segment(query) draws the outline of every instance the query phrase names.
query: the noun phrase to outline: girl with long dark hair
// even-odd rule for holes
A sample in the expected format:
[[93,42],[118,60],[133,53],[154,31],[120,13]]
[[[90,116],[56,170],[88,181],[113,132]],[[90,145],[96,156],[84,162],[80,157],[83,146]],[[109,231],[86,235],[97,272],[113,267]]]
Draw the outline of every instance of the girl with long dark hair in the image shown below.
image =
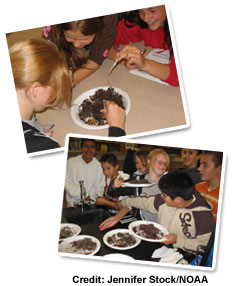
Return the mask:
[[72,84],[74,86],[79,82],[93,73],[100,67],[104,60],[108,55],[108,53],[114,42],[117,30],[118,14],[92,18],[70,22],[44,27],[42,37],[52,42],[57,46],[59,50],[65,53],[67,62],[70,68]]

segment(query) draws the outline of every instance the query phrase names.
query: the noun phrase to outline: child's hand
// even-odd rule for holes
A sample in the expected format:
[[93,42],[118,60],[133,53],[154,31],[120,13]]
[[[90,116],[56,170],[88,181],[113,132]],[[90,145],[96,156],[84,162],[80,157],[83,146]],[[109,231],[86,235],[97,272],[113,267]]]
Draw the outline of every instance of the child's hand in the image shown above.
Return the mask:
[[116,224],[117,224],[119,220],[118,219],[116,216],[113,216],[109,218],[104,221],[99,225],[99,229],[102,231],[108,228],[112,227]]
[[45,126],[41,126],[43,127],[43,132],[47,135],[51,137],[54,131],[52,128],[54,127],[54,124],[49,123]]
[[104,104],[105,106],[105,108],[101,110],[101,111],[106,119],[110,127],[112,126],[121,128],[121,129],[125,130],[125,125],[126,115],[125,110],[112,101],[106,100]]
[[129,69],[134,69],[136,68],[141,69],[144,67],[145,63],[145,58],[141,52],[141,50],[136,46],[126,46],[117,54],[116,59],[117,62],[121,61],[122,59],[126,60],[124,64]]
[[120,201],[116,202],[115,203],[115,207],[114,205],[115,209],[121,209],[122,205],[122,202]]
[[113,183],[113,188],[116,188],[125,187],[124,182],[123,184],[123,180],[122,182],[119,178],[116,178]]
[[177,241],[177,235],[175,234],[168,234],[166,235],[165,235],[162,237],[167,239],[161,243],[163,243],[167,245],[176,243]]
[[51,129],[45,132],[44,133],[49,136],[52,137],[52,135],[54,131],[54,130]]

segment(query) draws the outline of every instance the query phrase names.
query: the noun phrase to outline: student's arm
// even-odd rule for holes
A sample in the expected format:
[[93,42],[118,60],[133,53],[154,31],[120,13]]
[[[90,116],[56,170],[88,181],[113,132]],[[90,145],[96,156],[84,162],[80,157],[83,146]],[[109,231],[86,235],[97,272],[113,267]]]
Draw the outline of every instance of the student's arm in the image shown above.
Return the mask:
[[96,200],[96,205],[104,205],[109,206],[114,208],[115,206],[115,202],[108,200],[104,197],[97,197]]
[[111,48],[108,54],[108,59],[112,60],[116,60],[115,59],[120,50],[115,47],[111,47]]
[[100,111],[104,114],[109,126],[109,130],[108,135],[114,137],[123,136],[127,133],[125,133],[125,129],[126,113],[124,109],[119,106],[115,103],[111,101],[107,100],[106,102],[105,100],[105,108]]
[[135,69],[136,68],[140,70],[148,73],[162,80],[167,80],[167,79],[170,75],[170,69],[169,64],[162,64],[152,60],[146,58],[141,54],[141,50],[136,46],[126,46],[117,54],[115,59],[120,62],[123,58],[124,59],[126,60],[125,64],[127,68],[131,69]]
[[90,59],[101,65],[105,59],[108,55],[111,48],[115,41],[115,39],[117,32],[118,15],[116,14],[111,14],[113,15],[108,15],[103,17],[104,26],[102,30],[96,33],[95,39],[94,40],[89,50],[89,59]]
[[118,127],[114,126],[110,126],[109,128],[108,135],[110,137],[119,137],[124,136],[126,135],[125,130],[122,129]]
[[162,64],[152,60],[146,58],[141,54],[141,50],[136,46],[125,46],[116,56],[115,60],[120,61],[124,58],[124,63],[126,67],[130,69],[134,69],[136,68],[140,70],[148,73],[166,82],[171,85],[175,86],[179,86],[178,74],[177,73],[176,67],[175,60],[174,56],[171,57],[170,62],[169,64]]
[[154,206],[154,201],[156,196],[144,196],[140,195],[142,196],[131,197],[127,197],[129,198],[122,199],[121,204],[123,206],[127,206],[128,208],[133,207],[141,209],[148,211],[152,213],[157,213],[157,209]]
[[[180,236],[176,236],[176,242],[172,242],[168,243],[164,241],[163,243],[166,244],[174,244],[172,245],[176,248],[180,248],[186,251],[197,251],[197,249],[199,245],[204,246],[206,246],[209,240],[211,233],[212,232],[210,232],[203,235],[197,236],[196,238],[192,239],[191,238],[189,239],[186,237]],[[170,236],[171,235],[168,235],[168,239]]]
[[129,208],[125,207],[123,207],[116,215],[109,218],[104,221],[99,225],[99,228],[102,232],[105,229],[112,227],[118,223],[130,210]]
[[114,198],[115,197],[122,196],[135,195],[135,188],[125,187],[113,188],[113,183],[111,183],[107,191],[107,193],[110,197]]
[[87,63],[80,68],[74,72],[73,77],[72,85],[74,86],[82,80],[86,78],[92,74],[100,68],[100,65],[95,62],[91,60],[88,60]]
[[[115,61],[118,53],[121,51],[115,47],[112,47],[109,52],[108,55],[108,59]],[[125,65],[126,61],[127,60],[122,60],[124,59],[120,60],[119,64]]]

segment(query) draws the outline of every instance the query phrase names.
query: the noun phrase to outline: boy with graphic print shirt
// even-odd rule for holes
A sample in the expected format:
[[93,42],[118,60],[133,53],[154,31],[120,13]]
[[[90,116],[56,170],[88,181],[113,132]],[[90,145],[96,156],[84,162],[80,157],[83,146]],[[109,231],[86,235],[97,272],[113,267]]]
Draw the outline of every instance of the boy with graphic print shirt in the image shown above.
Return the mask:
[[123,214],[125,210],[131,207],[135,207],[149,211],[153,213],[158,213],[158,223],[165,227],[169,231],[169,235],[163,235],[166,239],[163,243],[167,245],[171,244],[175,247],[183,249],[185,251],[196,251],[199,245],[206,246],[213,230],[215,226],[212,213],[211,212],[211,208],[205,199],[195,190],[193,182],[189,175],[180,171],[176,171],[165,175],[159,180],[159,187],[162,193],[155,196],[150,196],[130,197],[122,200],[119,205],[123,206],[117,215],[106,220],[99,226],[101,230],[115,225],[120,219],[120,212]]

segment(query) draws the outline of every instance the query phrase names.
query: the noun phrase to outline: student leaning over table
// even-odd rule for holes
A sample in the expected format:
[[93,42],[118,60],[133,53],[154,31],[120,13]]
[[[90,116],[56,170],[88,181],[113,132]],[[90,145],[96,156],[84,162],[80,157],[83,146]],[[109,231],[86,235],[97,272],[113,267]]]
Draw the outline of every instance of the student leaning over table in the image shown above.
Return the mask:
[[51,137],[52,131],[45,131],[43,126],[36,120],[36,113],[44,111],[49,108],[53,108],[62,104],[66,103],[69,107],[70,103],[70,87],[69,74],[63,54],[60,54],[56,46],[43,39],[31,39],[15,43],[9,50],[12,69],[20,113],[27,151],[29,153],[51,149],[60,147],[58,143]]
[[[60,53],[55,45],[43,39],[31,39],[15,43],[9,50],[12,69],[20,113],[27,151],[29,153],[53,149],[61,147],[51,136],[53,131],[44,131],[44,127],[36,120],[36,113],[44,111],[49,108],[53,108],[61,105],[65,102],[69,107],[70,103],[70,83],[68,69],[65,60],[64,55]],[[121,108],[110,100],[104,103],[106,109],[102,110],[109,124],[109,136],[121,136],[125,135],[125,110]]]
[[180,171],[176,171],[165,175],[159,180],[159,187],[162,193],[155,196],[145,197],[147,196],[134,197],[130,197],[122,200],[119,205],[123,206],[118,214],[104,221],[100,226],[100,231],[115,225],[123,217],[125,210],[134,207],[144,209],[153,213],[158,213],[158,223],[165,227],[169,232],[169,234],[164,236],[166,239],[163,243],[168,245],[172,243],[174,247],[180,248],[186,251],[196,251],[199,245],[206,246],[213,230],[215,226],[212,214],[211,209],[206,200],[195,190],[193,182],[189,175]]
[[[117,28],[117,33],[115,42],[109,53],[109,58],[118,61],[125,59],[123,62],[127,68],[132,69],[138,68],[138,69],[154,76],[173,86],[179,86],[178,78],[170,33],[166,13],[165,6],[162,5],[129,12],[127,13],[126,17],[119,22]],[[129,45],[130,42],[134,43],[144,41],[145,46],[162,49],[163,50],[169,50],[170,54],[170,60],[169,64],[162,64],[156,61],[145,58],[138,47],[133,45]],[[117,48],[121,45],[127,45],[119,52]]]
[[113,14],[104,16],[75,21],[54,25],[44,27],[43,30],[42,37],[54,43],[60,51],[64,51],[66,55],[66,59],[72,73],[72,85],[75,85],[98,70],[108,55],[108,52],[115,40],[117,30],[118,14]]

